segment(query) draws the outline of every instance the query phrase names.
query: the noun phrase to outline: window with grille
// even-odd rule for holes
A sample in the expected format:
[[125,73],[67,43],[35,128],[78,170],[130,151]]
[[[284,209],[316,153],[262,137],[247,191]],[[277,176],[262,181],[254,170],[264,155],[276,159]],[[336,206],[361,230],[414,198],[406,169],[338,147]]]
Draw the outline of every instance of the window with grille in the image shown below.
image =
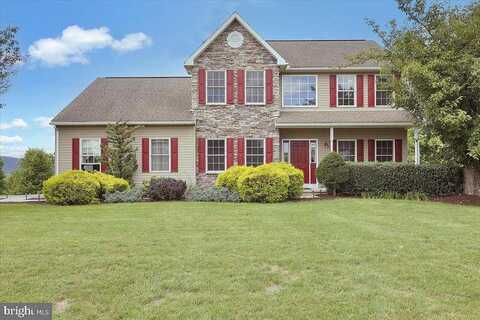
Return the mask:
[[94,139],[81,139],[81,162],[80,166],[81,170],[90,171],[100,171],[101,165],[101,147],[100,138]]
[[264,164],[264,154],[265,156],[264,140],[262,139],[247,139],[246,142],[246,165],[249,166],[256,166]]
[[282,78],[282,83],[283,105],[287,107],[295,107],[312,106],[316,106],[316,91],[317,87],[316,80],[316,76],[310,75],[301,76],[299,75],[283,75]]
[[160,171],[166,172],[170,171],[170,139],[166,138],[164,139],[151,139],[151,171],[154,172],[162,172]]
[[337,143],[337,148],[338,152],[342,157],[345,161],[350,161],[354,162],[356,159],[356,141],[354,140],[338,140]]
[[376,140],[376,161],[379,162],[384,162],[393,161],[393,140]]
[[226,71],[207,71],[207,80],[206,84],[207,88],[207,103],[212,104],[218,103],[219,104],[224,104],[226,101]]
[[382,75],[376,75],[376,105],[379,106],[387,106],[391,105],[391,98],[392,94],[391,85],[391,78],[390,76]]
[[265,80],[264,71],[256,71],[246,70],[246,104],[265,104]]
[[337,75],[337,94],[338,106],[355,106],[355,81],[356,77],[353,75]]
[[224,171],[225,169],[226,151],[225,144],[225,140],[221,139],[209,139],[207,143],[207,171],[213,172]]

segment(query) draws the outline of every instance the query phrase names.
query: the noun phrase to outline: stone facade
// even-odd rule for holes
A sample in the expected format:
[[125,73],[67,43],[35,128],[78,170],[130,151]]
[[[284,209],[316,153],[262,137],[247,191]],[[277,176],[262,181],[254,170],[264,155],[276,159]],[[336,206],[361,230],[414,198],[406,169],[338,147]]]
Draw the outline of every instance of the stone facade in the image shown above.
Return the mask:
[[[237,137],[252,138],[273,138],[273,161],[278,161],[280,153],[279,148],[279,132],[275,127],[275,120],[280,114],[281,101],[279,83],[279,68],[276,63],[276,59],[239,23],[235,20],[232,24],[213,41],[197,58],[191,71],[192,79],[192,111],[196,119],[196,136],[206,138],[224,138],[231,137],[235,139],[234,150],[234,163],[237,164],[237,145],[236,141]],[[234,70],[234,105],[199,105],[198,98],[198,71],[201,67],[207,70]],[[272,69],[273,73],[273,103],[264,105],[237,105],[237,70],[265,70]],[[231,48],[227,43],[227,35],[233,31],[238,31],[243,35],[244,39],[243,45],[239,48]],[[211,185],[216,178],[216,174],[199,173],[197,170],[197,184],[202,185]]]

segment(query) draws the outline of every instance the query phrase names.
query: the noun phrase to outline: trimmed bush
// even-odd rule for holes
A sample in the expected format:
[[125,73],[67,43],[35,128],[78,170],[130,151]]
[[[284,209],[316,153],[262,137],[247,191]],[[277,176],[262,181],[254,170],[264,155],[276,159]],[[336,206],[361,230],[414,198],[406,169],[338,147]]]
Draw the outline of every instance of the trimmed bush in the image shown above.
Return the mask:
[[241,175],[238,180],[238,190],[242,200],[248,202],[264,202],[271,203],[285,201],[288,197],[289,176],[282,170],[272,167],[267,169],[258,167],[250,170]]
[[229,168],[225,171],[218,175],[217,180],[216,178],[215,186],[219,188],[224,187],[231,191],[238,191],[237,185],[239,177],[243,174],[253,169],[252,167],[242,166],[235,165]]
[[224,187],[194,187],[188,191],[186,195],[186,199],[190,201],[215,202],[240,202],[240,197],[237,191],[231,191]]
[[331,152],[324,157],[321,161],[317,169],[317,177],[318,181],[324,185],[328,191],[333,193],[334,197],[336,194],[336,192],[339,187],[348,180],[349,176],[349,171],[345,162],[339,154],[335,152]]
[[443,196],[462,193],[463,187],[463,173],[461,168],[455,166],[439,165],[430,165],[396,164],[352,164],[347,166],[349,179],[341,186],[341,192],[353,195],[359,195],[363,193],[376,194],[381,194],[387,192],[391,192],[405,195],[408,193],[420,193],[430,196]]
[[361,194],[362,198],[369,199],[396,199],[407,200],[424,201],[428,200],[428,196],[423,193],[417,192],[409,192],[405,194],[401,194],[396,192],[385,192],[381,193],[363,193]]
[[99,198],[102,199],[106,193],[112,193],[117,191],[120,192],[125,191],[129,188],[129,184],[127,180],[120,178],[115,177],[111,175],[99,172],[95,172],[90,174],[98,181],[101,187],[99,193]]
[[303,171],[294,167],[290,164],[285,162],[278,162],[272,163],[262,165],[257,168],[261,169],[265,168],[269,169],[270,168],[278,169],[282,171],[287,174],[289,179],[288,190],[288,199],[296,199],[300,197],[303,193],[304,178]]
[[186,188],[186,184],[184,181],[178,180],[171,178],[151,178],[150,182],[148,195],[151,201],[174,200],[178,200],[183,199]]
[[60,205],[64,205],[87,204],[99,201],[98,194],[100,193],[101,187],[97,179],[90,173],[83,171],[76,171],[70,171],[51,177],[43,183],[43,193],[48,203]]
[[108,203],[113,203],[134,202],[138,202],[142,201],[143,197],[143,188],[141,187],[136,187],[128,190],[122,191],[107,192],[105,195],[105,202]]

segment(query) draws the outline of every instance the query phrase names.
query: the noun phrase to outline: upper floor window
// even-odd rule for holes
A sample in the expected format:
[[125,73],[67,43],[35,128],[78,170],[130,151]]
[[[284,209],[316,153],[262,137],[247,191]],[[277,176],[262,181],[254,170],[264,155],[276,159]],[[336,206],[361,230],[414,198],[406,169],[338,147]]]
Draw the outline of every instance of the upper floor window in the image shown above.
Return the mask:
[[264,140],[262,139],[247,139],[246,142],[246,165],[249,166],[256,166],[264,164],[265,155]]
[[349,161],[353,162],[356,161],[356,140],[338,140],[337,143],[337,148],[338,152],[342,157],[345,161]]
[[377,140],[375,141],[376,147],[375,146],[376,154],[376,161],[379,162],[384,162],[393,161],[394,154],[393,140]]
[[226,166],[226,156],[225,139],[207,139],[207,172],[215,172],[224,171]]
[[246,70],[246,84],[245,88],[246,92],[246,104],[265,104],[265,78],[264,71],[256,71]]
[[207,76],[206,74],[207,79],[206,83],[207,89],[207,104],[226,104],[226,71],[222,71],[207,71]]
[[81,158],[80,169],[87,171],[100,171],[101,165],[101,146],[100,139],[95,138],[93,139],[81,139]]
[[355,75],[337,75],[337,94],[338,106],[355,106],[355,91],[356,87],[355,80],[356,79]]
[[387,106],[391,105],[391,98],[392,94],[391,85],[391,80],[390,76],[384,75],[376,75],[376,105],[379,106]]
[[283,75],[282,81],[283,106],[289,107],[293,107],[316,106],[317,77],[314,75]]
[[170,138],[164,138],[162,139],[151,139],[151,163],[151,172],[166,172],[170,171]]

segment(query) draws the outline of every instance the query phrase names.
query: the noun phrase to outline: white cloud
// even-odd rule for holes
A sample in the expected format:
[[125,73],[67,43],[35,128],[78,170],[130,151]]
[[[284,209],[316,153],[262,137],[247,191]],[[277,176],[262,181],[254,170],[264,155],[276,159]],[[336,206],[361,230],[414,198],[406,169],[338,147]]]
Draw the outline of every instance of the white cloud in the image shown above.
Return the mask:
[[47,128],[51,127],[50,124],[51,119],[52,121],[52,117],[49,117],[41,116],[34,119],[34,120],[39,126],[43,128]]
[[19,157],[23,157],[25,152],[28,148],[26,146],[20,145],[0,145],[0,154],[3,156]]
[[28,126],[26,122],[23,119],[19,118],[15,118],[10,122],[4,123],[0,123],[0,130],[5,130],[15,128],[25,128]]
[[0,144],[9,144],[20,143],[24,140],[19,136],[17,135],[15,136],[6,136],[0,135]]
[[110,48],[117,51],[128,51],[137,50],[151,44],[151,38],[143,33],[139,33],[127,34],[124,38],[117,40],[112,37],[108,28],[104,27],[89,29],[84,29],[76,25],[72,25],[63,30],[61,36],[54,38],[46,38],[38,40],[29,47],[28,51],[31,58],[45,63],[50,66],[63,65],[68,65],[74,63],[85,64],[89,62],[85,54],[95,49]]

